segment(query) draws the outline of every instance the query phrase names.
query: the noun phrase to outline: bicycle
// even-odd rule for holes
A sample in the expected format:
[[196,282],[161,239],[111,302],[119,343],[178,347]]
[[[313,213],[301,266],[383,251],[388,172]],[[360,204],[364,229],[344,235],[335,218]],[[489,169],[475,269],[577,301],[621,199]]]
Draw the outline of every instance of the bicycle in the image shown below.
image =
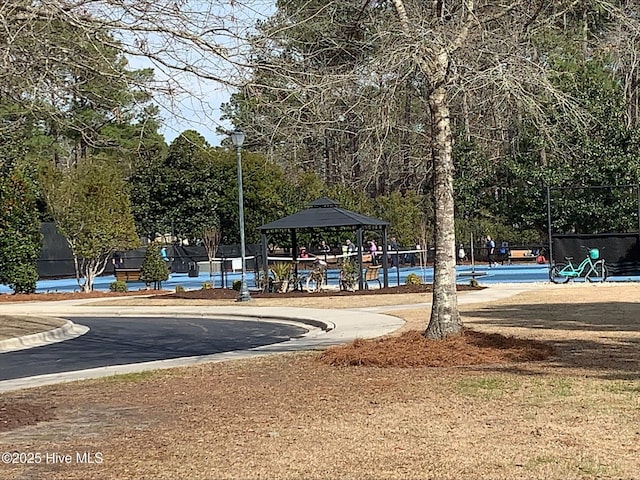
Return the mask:
[[325,282],[325,280],[327,265],[323,260],[317,259],[313,262],[313,270],[304,273],[300,272],[296,275],[292,275],[284,292],[293,291],[305,291],[312,293],[320,291]]
[[552,282],[558,284],[562,284],[566,283],[570,280],[580,277],[586,269],[585,279],[590,282],[604,282],[608,274],[604,259],[600,259],[600,251],[596,248],[583,247],[587,252],[587,256],[577,267],[572,263],[573,257],[565,257],[566,263],[555,263],[549,273],[549,277]]
[[306,279],[306,290],[311,293],[320,291],[322,287],[325,283],[326,272],[327,268],[327,263],[322,260],[318,259],[313,263],[314,267],[312,271],[307,275]]

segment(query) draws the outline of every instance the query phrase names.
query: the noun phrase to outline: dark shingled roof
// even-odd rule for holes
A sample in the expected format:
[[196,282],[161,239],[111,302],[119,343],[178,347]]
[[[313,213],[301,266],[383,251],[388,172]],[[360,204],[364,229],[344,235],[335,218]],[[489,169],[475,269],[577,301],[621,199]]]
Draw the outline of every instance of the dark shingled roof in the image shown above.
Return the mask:
[[284,229],[321,228],[340,227],[382,227],[390,224],[389,222],[378,219],[340,208],[338,202],[324,197],[310,203],[308,208],[270,223],[264,224],[258,228],[262,231]]

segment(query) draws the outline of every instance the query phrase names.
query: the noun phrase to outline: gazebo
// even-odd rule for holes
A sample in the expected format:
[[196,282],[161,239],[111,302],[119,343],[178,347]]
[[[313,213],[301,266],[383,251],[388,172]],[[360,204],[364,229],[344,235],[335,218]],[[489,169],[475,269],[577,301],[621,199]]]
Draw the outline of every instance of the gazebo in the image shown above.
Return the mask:
[[[336,201],[324,197],[311,202],[308,208],[270,223],[265,224],[259,227],[261,234],[261,247],[263,262],[263,269],[266,277],[268,270],[267,233],[279,230],[289,230],[291,236],[292,254],[297,275],[297,253],[298,249],[297,238],[298,231],[315,231],[348,230],[356,233],[359,272],[360,270],[359,289],[363,289],[363,280],[362,276],[363,230],[381,230],[383,258],[387,259],[387,229],[389,222],[364,215],[341,208]],[[383,259],[383,283],[388,288],[388,263]]]

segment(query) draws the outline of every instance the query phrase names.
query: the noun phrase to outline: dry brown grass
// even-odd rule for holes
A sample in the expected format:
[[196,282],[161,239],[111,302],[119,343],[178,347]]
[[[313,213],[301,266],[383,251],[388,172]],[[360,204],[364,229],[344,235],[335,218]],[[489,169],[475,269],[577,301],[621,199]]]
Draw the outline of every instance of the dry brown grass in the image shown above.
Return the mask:
[[0,340],[23,336],[46,331],[57,328],[63,325],[67,321],[62,319],[47,317],[37,317],[17,315],[0,315]]
[[[432,296],[426,294],[410,294],[367,296],[325,296],[321,297],[313,294],[302,295],[297,298],[256,298],[249,302],[242,303],[242,307],[271,307],[276,306],[312,308],[330,308],[334,309],[351,308],[358,308],[372,306],[382,306],[421,303],[430,302]],[[156,297],[148,299],[136,298],[131,298],[119,300],[106,300],[93,303],[90,305],[103,306],[201,306],[238,306],[237,302],[233,299],[208,300],[204,299],[181,299]]]
[[[463,306],[465,324],[476,331],[550,342],[558,354],[548,360],[459,367],[334,367],[318,361],[319,353],[291,354],[146,373],[28,390],[0,395],[0,403],[51,406],[55,419],[0,434],[1,450],[24,452],[102,452],[105,460],[101,465],[31,465],[1,466],[3,479],[172,479],[492,479],[640,479],[640,289],[637,285],[553,287],[493,303]],[[424,310],[395,312],[418,326],[426,316]]]

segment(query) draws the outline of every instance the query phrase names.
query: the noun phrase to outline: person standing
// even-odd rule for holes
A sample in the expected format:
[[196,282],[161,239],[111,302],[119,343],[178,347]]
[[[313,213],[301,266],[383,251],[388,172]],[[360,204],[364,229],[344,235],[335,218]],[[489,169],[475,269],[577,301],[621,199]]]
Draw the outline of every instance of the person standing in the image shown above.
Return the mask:
[[463,245],[462,242],[459,246],[458,253],[458,263],[461,264],[465,261],[467,260],[466,253]]
[[503,266],[506,259],[508,262],[509,251],[509,246],[508,242],[504,241],[502,241],[500,247],[498,251],[500,255],[501,259],[501,263]]
[[486,243],[489,267],[490,268],[496,265],[494,258],[495,250],[495,243],[491,236],[487,236]]
[[356,245],[352,243],[350,239],[347,239],[344,246],[343,247],[343,253],[350,256],[351,254],[355,254],[356,252]]
[[391,236],[393,237],[390,237],[389,250],[390,250],[389,254],[391,258],[391,266],[394,267],[398,267],[398,263],[399,247],[396,239],[395,236]]
[[330,253],[330,248],[328,244],[327,244],[325,240],[321,240],[320,244],[318,248],[318,252],[321,254],[324,254],[325,256]]
[[371,261],[372,265],[378,265],[377,256],[377,246],[374,240],[369,240],[369,250],[371,257]]

